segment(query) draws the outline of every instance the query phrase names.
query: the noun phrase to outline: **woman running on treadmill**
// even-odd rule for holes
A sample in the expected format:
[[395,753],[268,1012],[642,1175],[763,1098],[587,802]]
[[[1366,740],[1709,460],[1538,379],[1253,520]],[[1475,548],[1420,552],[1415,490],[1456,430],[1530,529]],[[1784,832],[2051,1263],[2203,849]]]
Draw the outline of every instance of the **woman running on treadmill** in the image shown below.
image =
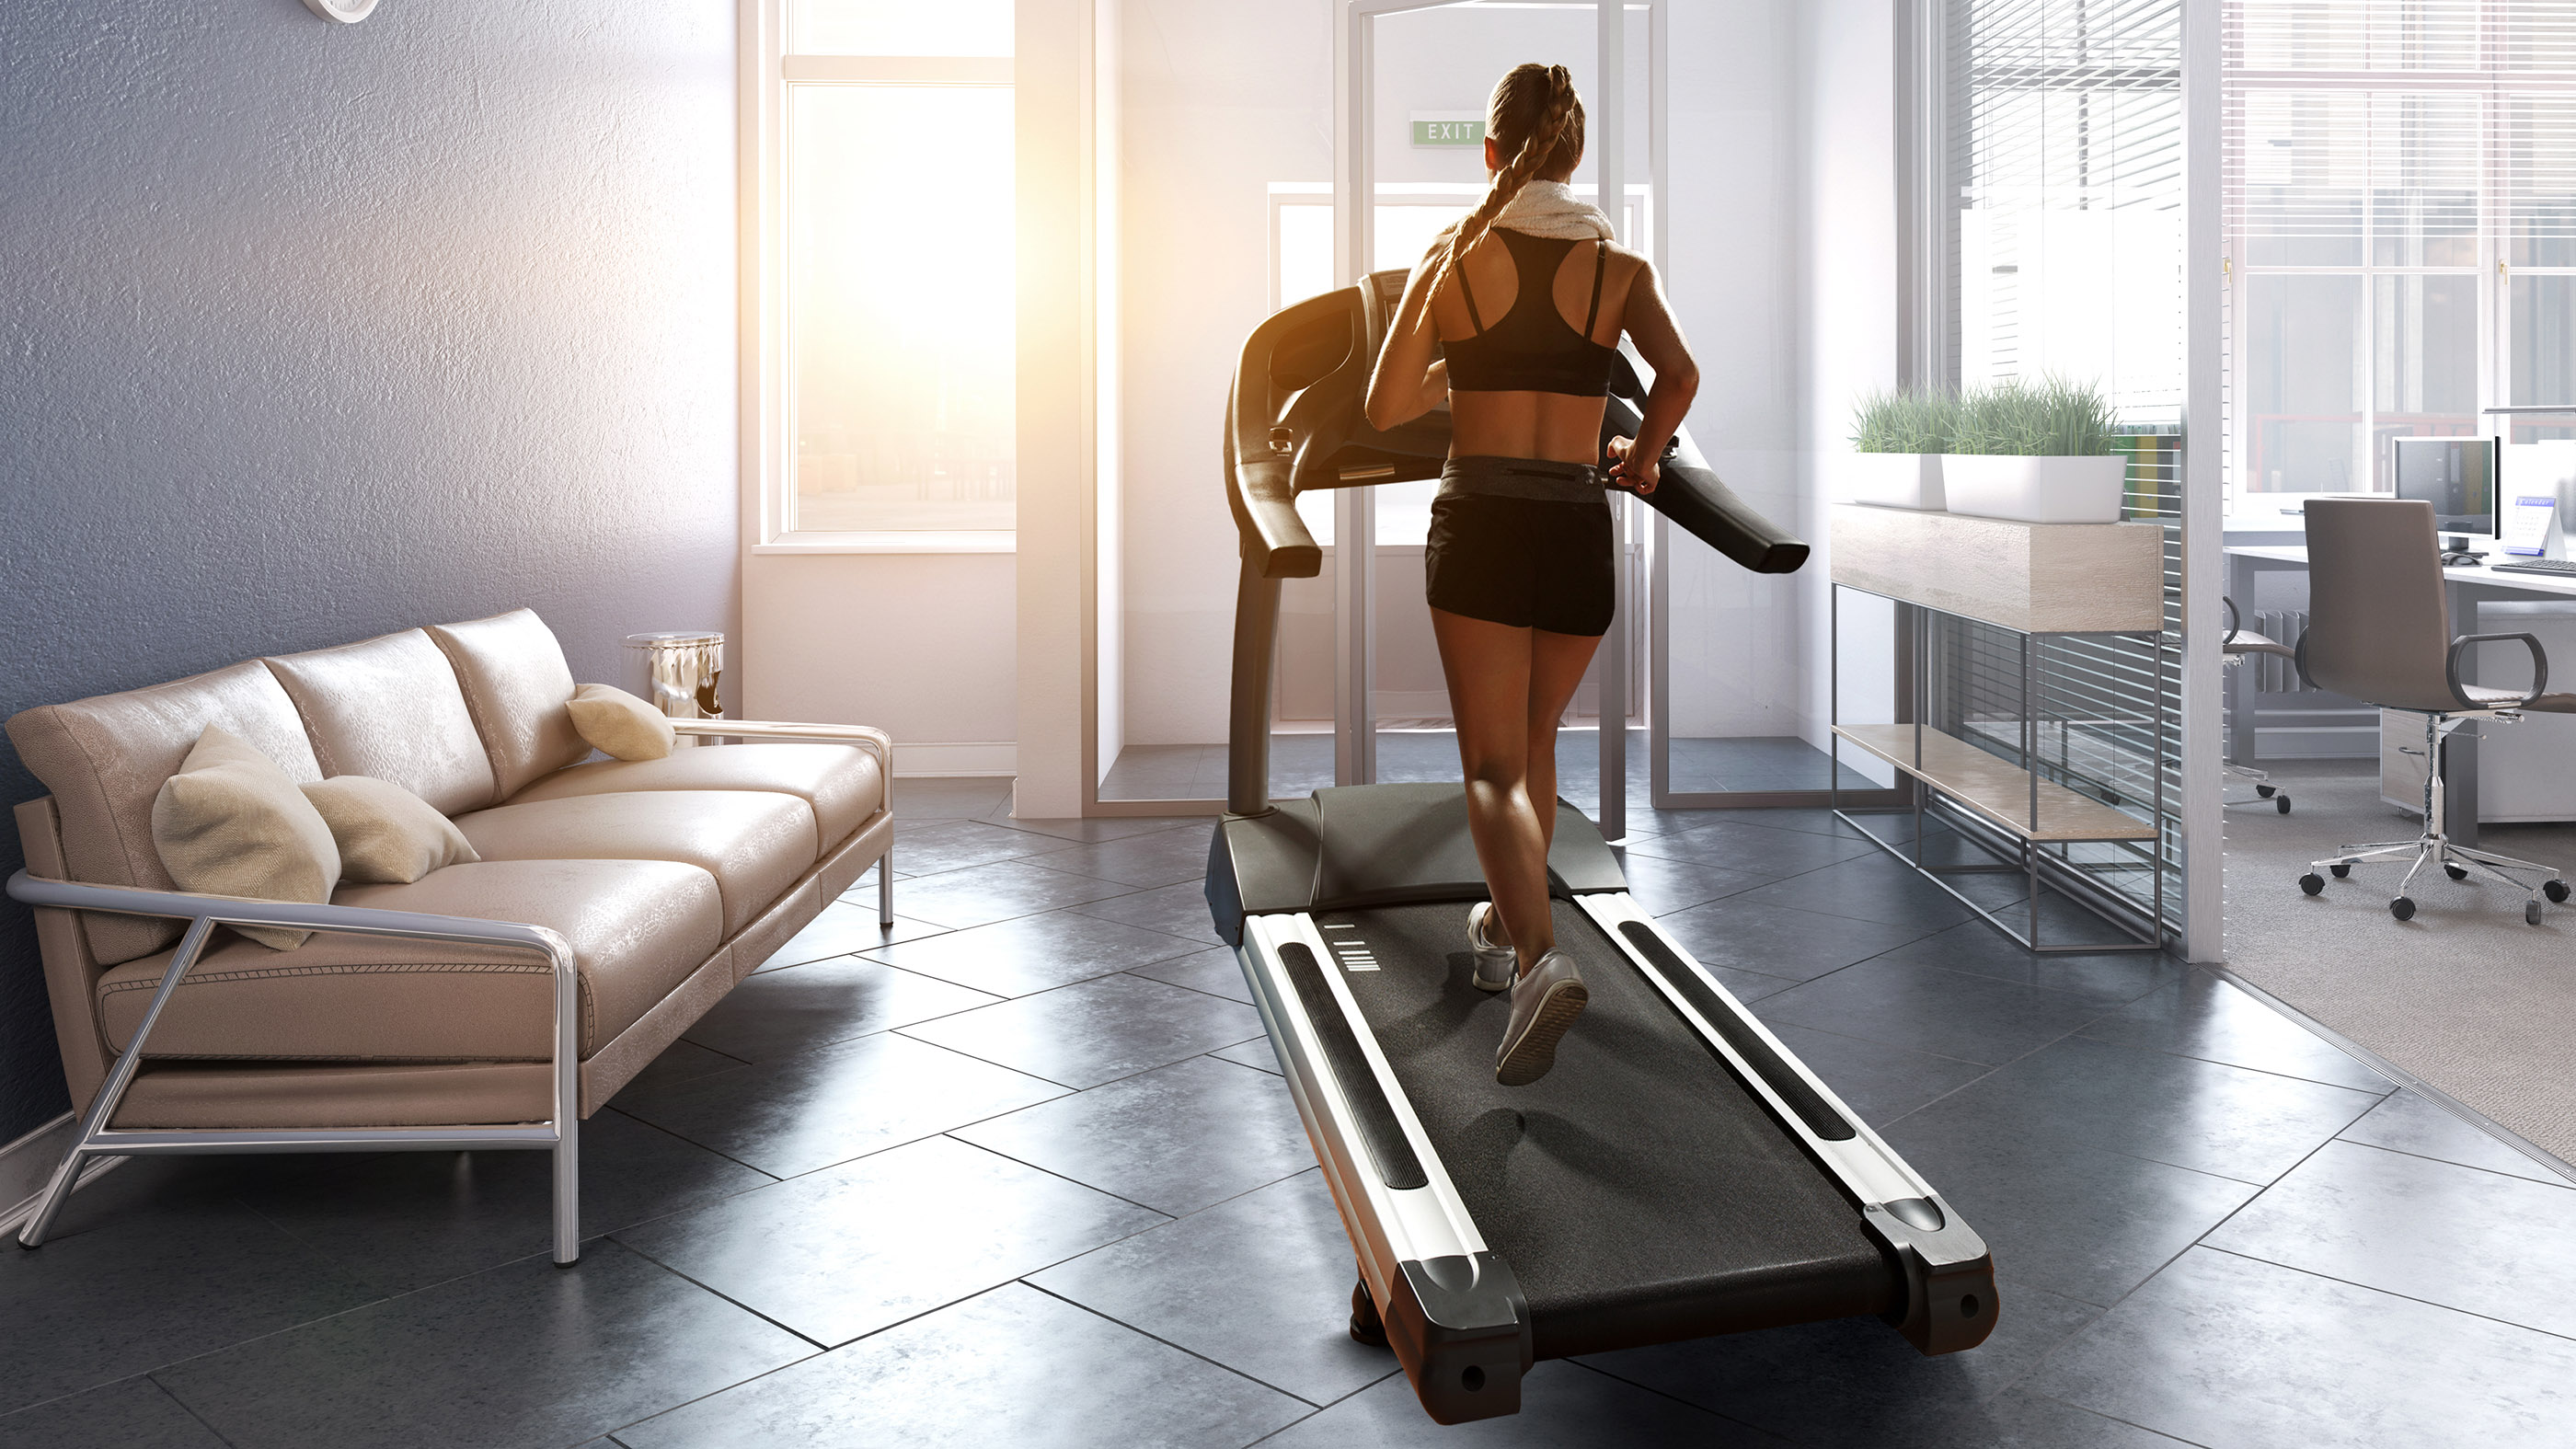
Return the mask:
[[[1491,94],[1485,157],[1492,184],[1480,205],[1442,236],[1413,273],[1371,379],[1365,408],[1371,425],[1384,431],[1448,401],[1453,433],[1427,541],[1428,600],[1457,728],[1472,836],[1491,899],[1470,909],[1467,929],[1479,988],[1512,993],[1496,1071],[1502,1085],[1526,1085],[1551,1069],[1557,1042],[1589,1000],[1574,959],[1555,948],[1546,872],[1556,805],[1555,745],[1559,722],[1614,613],[1615,569],[1607,486],[1652,494],[1662,454],[1697,392],[1697,369],[1646,258],[1611,243],[1608,217],[1573,197],[1568,183],[1584,151],[1584,111],[1565,68],[1521,64]],[[1636,437],[1611,441],[1606,474],[1596,453],[1617,343],[1624,331],[1656,374]]]

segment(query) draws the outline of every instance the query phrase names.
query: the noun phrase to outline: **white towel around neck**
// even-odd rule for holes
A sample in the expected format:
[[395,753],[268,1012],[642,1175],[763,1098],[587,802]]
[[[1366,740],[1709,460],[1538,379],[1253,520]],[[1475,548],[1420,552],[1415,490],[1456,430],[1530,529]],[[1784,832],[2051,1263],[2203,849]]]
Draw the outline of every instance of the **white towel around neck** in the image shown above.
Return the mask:
[[[1514,195],[1496,216],[1491,225],[1549,239],[1582,240],[1614,238],[1614,230],[1608,217],[1594,204],[1577,198],[1567,183],[1533,179]],[[1439,254],[1461,223],[1455,221],[1434,239],[1431,255]]]

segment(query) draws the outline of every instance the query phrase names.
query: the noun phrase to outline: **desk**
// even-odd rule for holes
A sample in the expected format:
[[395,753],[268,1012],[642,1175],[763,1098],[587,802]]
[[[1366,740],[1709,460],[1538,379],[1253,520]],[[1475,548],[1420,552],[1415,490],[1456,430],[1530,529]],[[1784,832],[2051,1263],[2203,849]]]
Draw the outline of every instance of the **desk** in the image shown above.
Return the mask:
[[[2502,572],[2483,566],[2459,566],[2444,569],[2452,637],[2480,632],[2478,614],[2480,603],[2491,600],[2576,597],[2576,578]],[[2475,846],[2479,837],[2477,798],[2478,778],[2476,737],[2456,734],[2445,749],[2445,831],[2456,843]],[[2307,549],[2302,545],[2234,545],[2223,549],[2228,563],[2228,594],[2250,613],[2256,578],[2263,572],[2307,568]],[[2242,706],[2242,670],[2230,670],[2225,687],[2230,723],[2228,757],[2250,765],[2254,759],[2254,723],[2251,710]]]

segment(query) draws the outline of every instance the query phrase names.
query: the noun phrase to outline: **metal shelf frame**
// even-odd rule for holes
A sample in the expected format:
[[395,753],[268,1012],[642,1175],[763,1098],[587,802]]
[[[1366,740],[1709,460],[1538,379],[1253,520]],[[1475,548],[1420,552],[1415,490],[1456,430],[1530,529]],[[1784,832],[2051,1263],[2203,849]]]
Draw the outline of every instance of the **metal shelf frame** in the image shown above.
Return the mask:
[[[2163,679],[2168,650],[2163,629],[2094,632],[2026,631],[1836,581],[1829,585],[1831,801],[1832,814],[2024,948],[2040,955],[2163,950],[2165,875],[2161,845],[2166,798],[2166,732],[2163,712],[2151,697],[2143,711],[2152,720],[2150,770],[2154,780],[2150,813],[2131,830],[2102,834],[2044,831],[2040,828],[2042,788],[2071,791],[2066,729],[2060,729],[2055,766],[2043,758],[2033,665],[2035,639],[2095,637],[2147,638],[2154,650],[2151,680]],[[2018,823],[1924,763],[1923,741],[1932,704],[1928,654],[1933,614],[2002,629],[2019,637],[2019,765],[1986,751],[1997,768],[2026,777],[2026,812]],[[1897,768],[1899,781],[1913,781],[1913,851],[1869,828],[1864,817],[1908,814],[1906,809],[1845,808],[1840,787],[1840,750],[1848,737],[1840,713],[1840,599],[1846,589],[1896,604],[1904,654],[1902,675],[1910,684],[1911,760],[1851,740],[1864,752]],[[2104,843],[2126,850],[2144,844],[2142,864],[2152,877],[2151,905],[2142,922],[2128,918],[2136,913],[2071,859],[2047,847]],[[2040,900],[2043,883],[2134,939],[2109,943],[2049,944],[2041,939]],[[2026,930],[1973,899],[1944,878],[1950,875],[2020,873],[2027,877]],[[1926,858],[1923,843],[1927,813],[1960,827],[1958,836],[1999,859],[1987,864],[1936,864]],[[2113,803],[2082,796],[2111,811]],[[2042,779],[2053,768],[2058,778]]]

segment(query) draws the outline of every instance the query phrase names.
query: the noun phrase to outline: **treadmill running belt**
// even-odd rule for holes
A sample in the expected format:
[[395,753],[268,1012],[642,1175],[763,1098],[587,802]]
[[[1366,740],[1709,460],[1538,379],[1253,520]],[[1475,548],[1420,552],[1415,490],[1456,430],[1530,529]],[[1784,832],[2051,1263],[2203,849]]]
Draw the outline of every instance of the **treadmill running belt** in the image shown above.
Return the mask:
[[1487,1244],[1511,1266],[1530,1305],[1536,1356],[1548,1358],[1902,1308],[1902,1280],[1843,1195],[1577,906],[1555,902],[1557,944],[1577,957],[1590,993],[1589,1007],[1560,1044],[1553,1072],[1530,1087],[1499,1087],[1492,1066],[1508,1012],[1508,995],[1475,990],[1462,901],[1317,914],[1337,945],[1358,936],[1380,967],[1345,971],[1346,982]]

